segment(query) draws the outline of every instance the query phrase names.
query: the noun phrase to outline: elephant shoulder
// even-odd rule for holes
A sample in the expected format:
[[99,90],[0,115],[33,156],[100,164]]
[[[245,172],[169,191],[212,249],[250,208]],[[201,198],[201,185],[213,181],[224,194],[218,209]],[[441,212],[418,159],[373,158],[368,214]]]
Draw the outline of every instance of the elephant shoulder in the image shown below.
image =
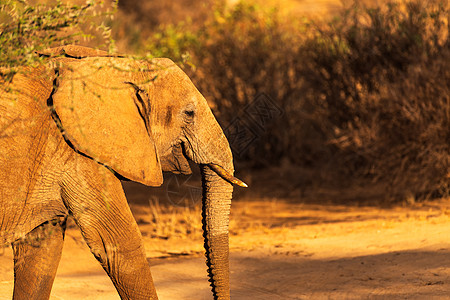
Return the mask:
[[13,70],[9,69],[0,69],[0,105],[5,105],[8,103],[15,103],[34,106],[37,104],[46,106],[46,101],[52,92],[53,86],[54,73],[53,70],[43,65],[38,67],[27,67],[17,68]]
[[[44,117],[48,119],[50,112],[47,105],[47,100],[51,95],[53,87],[53,83],[52,72],[43,66],[36,68],[26,67],[16,69],[11,74],[11,70],[4,69],[0,70],[0,125],[3,135],[9,130],[17,131],[21,127],[27,127],[31,124],[35,124],[37,119]],[[21,126],[18,125],[20,122]]]

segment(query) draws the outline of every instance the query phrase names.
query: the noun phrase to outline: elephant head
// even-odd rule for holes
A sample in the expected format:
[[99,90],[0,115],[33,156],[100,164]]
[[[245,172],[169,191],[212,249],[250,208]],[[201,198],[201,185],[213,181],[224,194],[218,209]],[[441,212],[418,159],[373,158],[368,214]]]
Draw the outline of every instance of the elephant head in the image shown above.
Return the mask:
[[229,299],[228,232],[229,216],[233,185],[246,186],[243,182],[233,177],[234,172],[232,154],[225,135],[214,117],[205,99],[195,87],[186,74],[169,59],[159,58],[143,61],[122,57],[111,57],[105,53],[85,48],[72,46],[63,48],[50,49],[42,55],[55,56],[50,59],[56,66],[56,75],[52,95],[48,101],[54,119],[69,145],[78,152],[106,166],[112,171],[125,178],[151,186],[158,186],[163,182],[162,171],[190,174],[188,159],[200,165],[203,187],[203,225],[208,269],[214,297],[220,299]]

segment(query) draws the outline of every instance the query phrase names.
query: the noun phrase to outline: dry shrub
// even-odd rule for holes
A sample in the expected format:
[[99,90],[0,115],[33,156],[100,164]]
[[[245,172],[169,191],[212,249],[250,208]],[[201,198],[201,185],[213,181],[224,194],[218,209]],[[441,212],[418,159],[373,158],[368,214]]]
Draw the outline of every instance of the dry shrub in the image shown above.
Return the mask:
[[77,43],[81,40],[86,44],[95,40],[95,46],[105,48],[113,48],[113,41],[110,37],[110,29],[101,22],[111,17],[114,7],[110,5],[105,7],[98,1],[89,1],[81,5],[70,4],[60,0],[54,1],[50,4],[45,2],[37,4],[30,0],[0,1],[0,43],[1,47],[0,58],[0,66],[8,68],[35,65],[41,61],[34,52],[44,49],[73,43]]
[[450,52],[446,51],[437,57],[430,58],[410,66],[406,72],[399,75],[394,82],[384,84],[380,89],[379,93],[364,95],[358,107],[359,118],[345,130],[339,132],[339,137],[331,142],[347,157],[359,157],[363,165],[351,168],[360,172],[374,181],[384,183],[387,189],[387,196],[392,197],[396,196],[425,198],[449,195],[450,189],[450,88],[448,84],[450,80]]
[[118,4],[121,11],[134,18],[137,22],[141,24],[143,28],[152,30],[163,24],[172,24],[189,19],[193,20],[194,23],[200,23],[206,18],[212,7],[215,1],[203,1],[187,0],[167,1],[149,0],[145,1],[125,0],[120,0]]
[[[373,109],[377,114],[371,122],[373,125],[377,123],[378,139],[374,141],[378,148],[379,157],[374,157],[377,180],[387,180],[394,192],[405,192],[421,197],[450,195],[450,55],[448,51],[436,58],[426,60],[420,64],[412,66],[393,85],[388,85],[382,89],[379,101]],[[366,152],[369,158],[373,150],[366,146]]]
[[185,68],[201,91],[211,102],[218,120],[225,128],[239,117],[244,125],[250,123],[246,109],[260,93],[265,93],[282,112],[282,116],[271,120],[253,131],[257,137],[242,151],[235,154],[238,164],[243,162],[254,167],[269,166],[284,161],[298,166],[318,169],[331,174],[329,183],[338,185],[362,178],[388,186],[386,196],[396,196],[410,193],[418,197],[448,195],[449,179],[448,50],[448,7],[445,1],[414,1],[389,2],[384,6],[372,8],[354,5],[327,23],[298,18],[286,18],[274,10],[268,11],[242,1],[232,8],[218,6],[212,18],[195,30],[182,24],[169,26],[147,42],[147,49],[157,56],[167,56],[181,62],[188,53],[196,69],[185,63]]
[[384,7],[372,9],[353,7],[327,26],[318,28],[313,38],[308,40],[303,55],[310,59],[305,68],[310,90],[307,102],[317,126],[322,126],[320,133],[325,137],[324,144],[329,152],[328,169],[339,171],[334,173],[338,177],[371,179],[371,183],[380,183],[386,187],[384,193],[387,198],[398,199],[410,195],[420,198],[449,195],[449,121],[448,108],[449,104],[448,41],[448,7],[438,1],[424,3],[417,1],[399,4],[389,3]]

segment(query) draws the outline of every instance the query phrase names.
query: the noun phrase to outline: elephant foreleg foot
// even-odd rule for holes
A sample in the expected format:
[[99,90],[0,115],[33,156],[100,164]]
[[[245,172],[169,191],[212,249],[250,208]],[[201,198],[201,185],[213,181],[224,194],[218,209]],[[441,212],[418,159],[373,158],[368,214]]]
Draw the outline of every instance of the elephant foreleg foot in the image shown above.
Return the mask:
[[17,300],[26,299],[49,299],[51,290],[61,256],[63,244],[65,228],[65,218],[63,221],[55,220],[47,222],[39,226],[30,232],[22,239],[12,243],[14,255],[14,286],[13,299]]

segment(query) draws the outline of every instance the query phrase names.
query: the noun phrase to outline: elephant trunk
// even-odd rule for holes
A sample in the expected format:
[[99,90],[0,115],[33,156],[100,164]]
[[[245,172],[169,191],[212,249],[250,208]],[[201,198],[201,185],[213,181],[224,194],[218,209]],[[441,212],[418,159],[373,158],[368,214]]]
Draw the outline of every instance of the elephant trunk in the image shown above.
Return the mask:
[[203,193],[203,210],[202,208],[204,236],[208,270],[214,299],[230,299],[229,271],[229,239],[228,235],[229,217],[233,187],[230,183],[221,178],[216,172],[207,165],[201,165],[200,168],[202,177]]
[[[233,184],[246,187],[246,184],[233,176],[234,170],[232,153],[227,139],[208,106],[198,106],[198,120],[202,120],[196,129],[186,133],[186,140],[185,149],[187,157],[199,164],[202,177],[203,195],[203,208],[202,212],[204,236],[208,270],[214,299],[230,299],[229,268],[229,220],[231,201],[233,189]],[[202,102],[207,103],[203,98]]]

